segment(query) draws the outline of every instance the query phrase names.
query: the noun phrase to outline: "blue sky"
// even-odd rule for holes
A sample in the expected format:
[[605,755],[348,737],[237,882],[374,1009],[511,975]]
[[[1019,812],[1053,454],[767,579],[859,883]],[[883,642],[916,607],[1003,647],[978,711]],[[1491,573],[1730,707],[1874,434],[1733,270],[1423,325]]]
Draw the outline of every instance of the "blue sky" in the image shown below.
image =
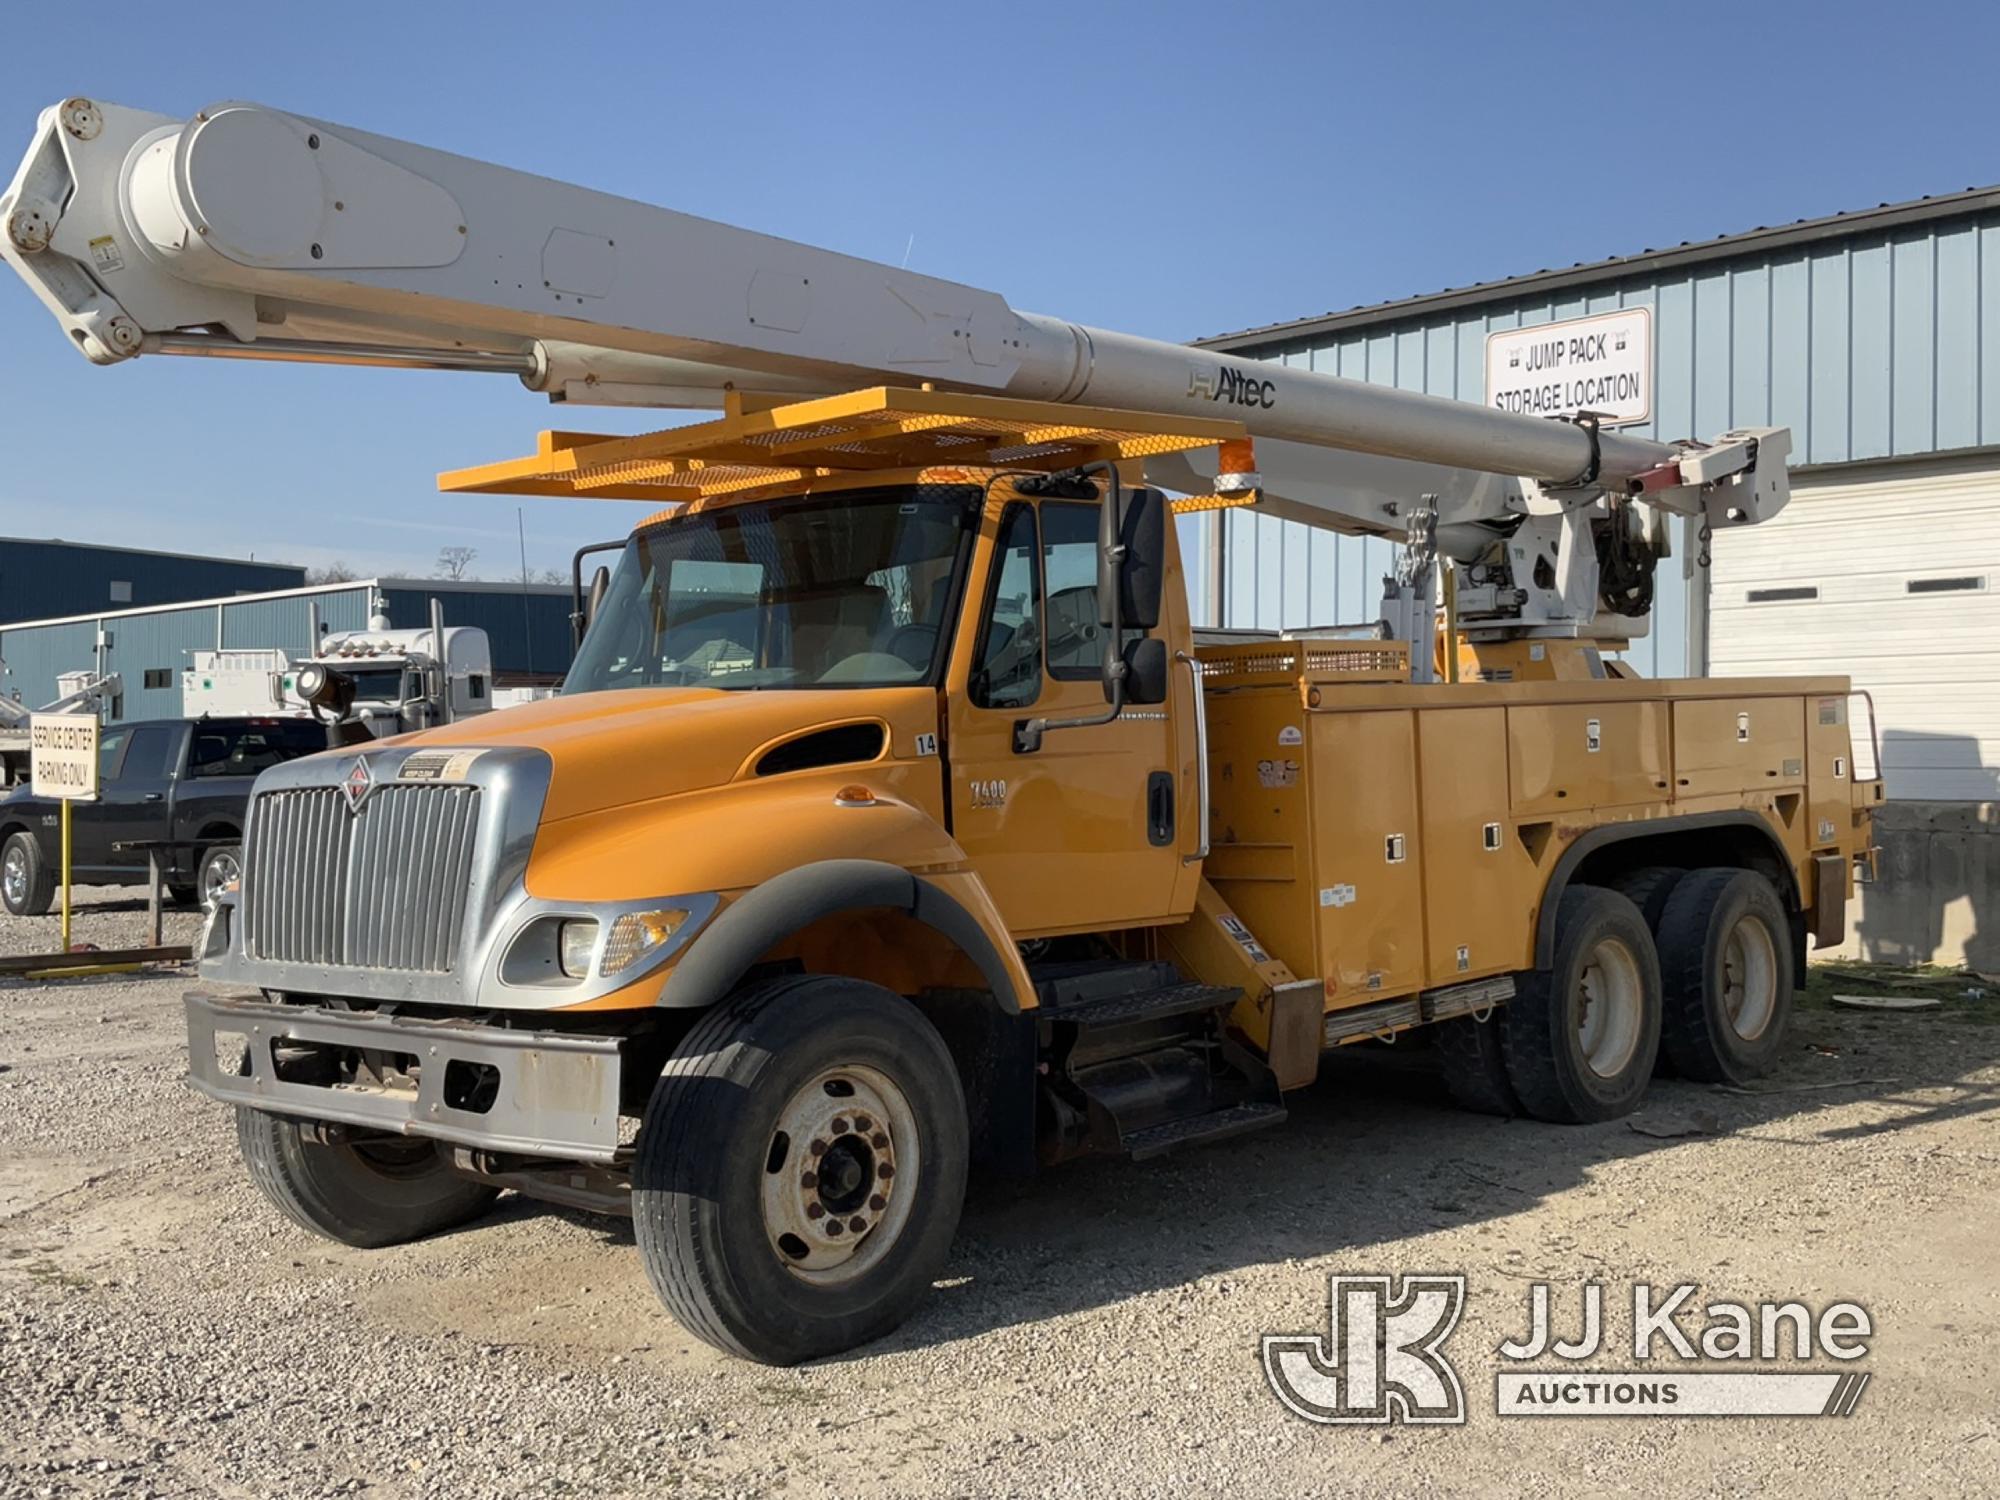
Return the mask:
[[[1018,307],[1159,337],[1184,338],[2000,179],[1992,77],[2000,8],[1964,3],[1594,5],[1220,3],[753,5],[283,4],[10,6],[0,36],[9,63],[0,109],[0,176],[9,176],[40,109],[74,92],[177,115],[244,97],[880,260],[998,290]],[[476,546],[475,573],[508,577],[518,568],[514,500],[437,496],[436,470],[524,452],[544,425],[635,431],[673,419],[614,412],[556,413],[505,377],[267,367],[153,357],[107,371],[88,366],[11,276],[0,292],[0,531],[427,574],[440,545]],[[522,501],[531,567],[562,566],[575,545],[622,532],[636,508],[613,503]]]

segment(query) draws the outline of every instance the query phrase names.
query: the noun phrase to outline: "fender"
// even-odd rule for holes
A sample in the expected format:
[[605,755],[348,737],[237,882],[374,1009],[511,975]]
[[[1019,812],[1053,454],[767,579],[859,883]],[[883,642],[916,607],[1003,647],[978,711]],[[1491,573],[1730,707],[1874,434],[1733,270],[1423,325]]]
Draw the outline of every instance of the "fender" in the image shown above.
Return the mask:
[[955,943],[979,970],[1004,1010],[1013,1015],[1021,1010],[1020,996],[1004,958],[978,920],[957,900],[929,881],[897,866],[871,859],[827,859],[790,869],[757,886],[726,909],[695,941],[669,974],[657,1004],[675,1009],[705,1008],[723,999],[763,955],[784,939],[828,915],[880,907],[902,911]]
[[1589,856],[1609,846],[1635,839],[1711,832],[1721,828],[1750,830],[1762,840],[1777,867],[1782,871],[1778,894],[1790,913],[1802,910],[1795,869],[1791,858],[1764,818],[1748,810],[1731,810],[1603,825],[1590,829],[1567,848],[1557,862],[1542,895],[1536,935],[1535,962],[1538,968],[1550,968],[1554,962],[1556,942],[1555,921],[1560,899],[1578,868]]

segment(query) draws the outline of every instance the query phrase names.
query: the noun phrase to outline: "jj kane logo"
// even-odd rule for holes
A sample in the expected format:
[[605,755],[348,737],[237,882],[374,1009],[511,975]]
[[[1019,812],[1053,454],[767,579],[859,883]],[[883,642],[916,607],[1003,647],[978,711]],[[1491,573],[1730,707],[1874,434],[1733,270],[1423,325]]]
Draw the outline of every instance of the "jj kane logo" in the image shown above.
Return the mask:
[[1463,1313],[1466,1277],[1408,1275],[1396,1287],[1389,1276],[1330,1276],[1330,1334],[1269,1335],[1262,1342],[1263,1366],[1273,1389],[1288,1408],[1311,1421],[1330,1424],[1391,1422],[1459,1424],[1466,1420],[1465,1395],[1456,1370],[1440,1349]]
[[[1874,1329],[1867,1310],[1852,1302],[1832,1302],[1816,1313],[1800,1301],[1699,1303],[1694,1283],[1660,1289],[1642,1281],[1630,1287],[1629,1368],[1582,1367],[1602,1355],[1619,1358],[1607,1325],[1605,1284],[1587,1281],[1580,1290],[1574,1338],[1559,1336],[1550,1283],[1530,1283],[1526,1332],[1499,1343],[1494,1409],[1501,1416],[1848,1416],[1855,1411],[1871,1377],[1864,1371],[1838,1367],[1865,1358]],[[1468,1410],[1459,1373],[1443,1349],[1465,1310],[1466,1277],[1454,1275],[1366,1276],[1329,1277],[1329,1332],[1264,1336],[1261,1359],[1271,1388],[1290,1411],[1315,1423],[1463,1423]],[[1799,1368],[1823,1359],[1839,1363],[1835,1368]]]

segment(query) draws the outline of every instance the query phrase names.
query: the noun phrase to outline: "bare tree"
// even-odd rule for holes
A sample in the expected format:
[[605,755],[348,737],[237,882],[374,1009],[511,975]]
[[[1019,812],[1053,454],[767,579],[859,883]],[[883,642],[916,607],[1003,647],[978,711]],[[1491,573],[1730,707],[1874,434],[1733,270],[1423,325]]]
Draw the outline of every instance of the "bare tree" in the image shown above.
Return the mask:
[[470,566],[477,556],[477,549],[469,546],[446,546],[439,549],[433,577],[454,581],[464,580],[468,577]]
[[545,567],[534,575],[533,581],[547,585],[566,585],[572,581],[570,573],[566,570],[553,567]]
[[308,585],[316,585],[342,583],[356,580],[360,576],[346,561],[337,559],[320,567],[304,570],[304,582]]

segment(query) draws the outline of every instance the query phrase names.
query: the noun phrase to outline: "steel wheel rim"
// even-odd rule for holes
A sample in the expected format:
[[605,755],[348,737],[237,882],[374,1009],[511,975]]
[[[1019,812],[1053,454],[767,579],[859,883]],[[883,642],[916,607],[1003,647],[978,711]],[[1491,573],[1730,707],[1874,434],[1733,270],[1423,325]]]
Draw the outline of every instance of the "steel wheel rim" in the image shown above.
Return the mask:
[[774,1254],[790,1274],[817,1286],[844,1285],[864,1275],[894,1247],[910,1220],[919,1170],[921,1145],[912,1107],[900,1087],[878,1069],[843,1064],[822,1070],[794,1093],[774,1123],[765,1153],[760,1195],[763,1227]]
[[1600,1078],[1615,1078],[1629,1065],[1639,1045],[1642,1013],[1642,984],[1637,957],[1623,941],[1607,937],[1592,947],[1577,983],[1578,1014],[1577,1027],[1579,1046],[1587,1066]]
[[24,852],[18,846],[6,849],[4,857],[0,857],[0,887],[10,905],[18,906],[25,905],[28,885],[27,861]]
[[212,909],[230,883],[240,878],[240,864],[234,855],[224,853],[212,857],[204,866],[201,896],[202,904],[205,909]]
[[1754,917],[1745,915],[1732,926],[1723,945],[1721,982],[1723,1009],[1731,1029],[1743,1040],[1755,1040],[1767,1030],[1777,1006],[1777,966],[1775,945],[1768,928]]

